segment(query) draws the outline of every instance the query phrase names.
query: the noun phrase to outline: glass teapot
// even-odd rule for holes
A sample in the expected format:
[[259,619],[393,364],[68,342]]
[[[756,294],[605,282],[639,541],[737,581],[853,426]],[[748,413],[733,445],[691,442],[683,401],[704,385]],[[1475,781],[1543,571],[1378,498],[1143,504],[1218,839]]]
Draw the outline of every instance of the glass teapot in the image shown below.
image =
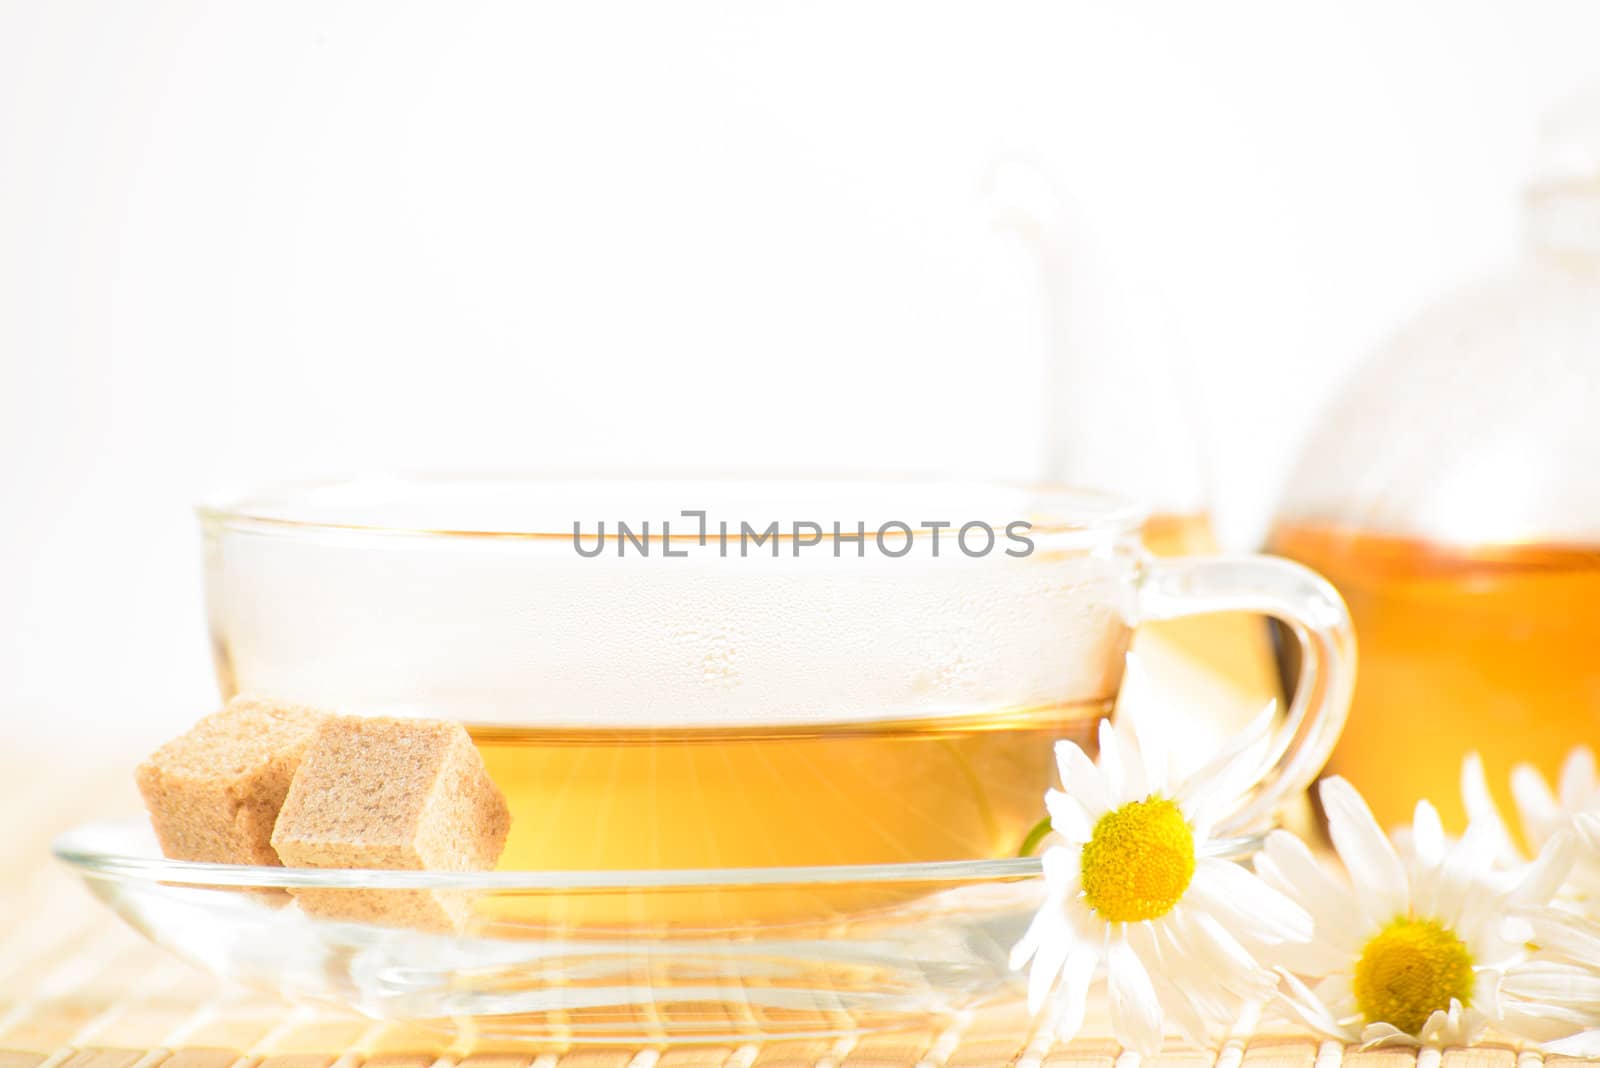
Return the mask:
[[1362,663],[1350,720],[1329,769],[1355,781],[1386,825],[1407,822],[1418,797],[1431,799],[1454,830],[1464,825],[1459,785],[1463,756],[1476,750],[1503,806],[1511,767],[1527,761],[1552,778],[1573,746],[1600,738],[1600,660],[1594,653],[1600,627],[1600,247],[1600,94],[1555,112],[1545,124],[1524,203],[1525,255],[1506,273],[1453,294],[1420,316],[1359,371],[1310,437],[1289,482],[1268,548],[1314,567],[1339,587],[1355,620]]

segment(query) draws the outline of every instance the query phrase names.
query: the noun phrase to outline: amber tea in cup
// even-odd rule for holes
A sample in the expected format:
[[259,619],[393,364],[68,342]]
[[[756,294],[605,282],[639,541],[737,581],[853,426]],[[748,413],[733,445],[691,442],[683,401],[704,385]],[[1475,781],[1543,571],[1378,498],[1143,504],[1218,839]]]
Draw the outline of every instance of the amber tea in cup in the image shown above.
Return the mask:
[[1223,610],[1273,613],[1304,636],[1309,674],[1264,760],[1259,794],[1238,813],[1238,828],[1260,824],[1319,769],[1343,716],[1352,657],[1342,607],[1327,585],[1299,566],[1260,557],[1151,559],[1140,546],[1140,511],[1114,498],[1062,488],[931,481],[667,480],[518,477],[445,477],[329,483],[249,494],[203,509],[210,622],[221,687],[357,713],[454,718],[467,726],[512,808],[512,832],[500,867],[518,870],[757,868],[979,859],[1015,856],[1056,778],[1052,744],[1066,738],[1087,746],[1114,703],[1135,624]]

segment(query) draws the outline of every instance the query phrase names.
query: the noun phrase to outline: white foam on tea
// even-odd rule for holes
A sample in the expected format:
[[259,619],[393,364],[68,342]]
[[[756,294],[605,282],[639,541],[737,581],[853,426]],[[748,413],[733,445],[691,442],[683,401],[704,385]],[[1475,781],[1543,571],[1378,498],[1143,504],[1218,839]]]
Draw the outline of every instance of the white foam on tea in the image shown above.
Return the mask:
[[1079,548],[1014,559],[997,552],[978,559],[949,554],[834,559],[826,549],[799,556],[725,558],[706,551],[685,559],[580,557],[565,540],[532,549],[527,541],[486,539],[296,540],[242,533],[225,536],[211,551],[227,553],[226,567],[213,570],[212,622],[239,689],[351,711],[442,716],[482,725],[627,728],[775,726],[973,714],[1107,697],[1128,638],[1133,562],[1123,553]]

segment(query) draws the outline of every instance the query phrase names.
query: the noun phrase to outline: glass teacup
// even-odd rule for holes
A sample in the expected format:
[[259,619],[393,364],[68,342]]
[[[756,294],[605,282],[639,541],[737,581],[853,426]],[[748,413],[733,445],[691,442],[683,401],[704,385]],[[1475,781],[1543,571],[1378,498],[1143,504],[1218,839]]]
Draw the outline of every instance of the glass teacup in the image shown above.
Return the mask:
[[1092,750],[1096,726],[1114,708],[1131,633],[1139,622],[1222,611],[1255,611],[1281,618],[1303,644],[1302,683],[1262,757],[1259,786],[1221,831],[1258,830],[1320,770],[1346,714],[1354,653],[1344,607],[1326,582],[1294,563],[1256,556],[1153,559],[1140,548],[1140,510],[1111,497],[1059,487],[909,480],[862,481],[456,476],[335,482],[250,493],[202,509],[210,623],[221,688],[366,714],[448,717],[466,724],[511,805],[514,827],[500,868],[528,871],[774,867],[985,859],[1016,855],[1056,779],[1052,743],[1068,738]]

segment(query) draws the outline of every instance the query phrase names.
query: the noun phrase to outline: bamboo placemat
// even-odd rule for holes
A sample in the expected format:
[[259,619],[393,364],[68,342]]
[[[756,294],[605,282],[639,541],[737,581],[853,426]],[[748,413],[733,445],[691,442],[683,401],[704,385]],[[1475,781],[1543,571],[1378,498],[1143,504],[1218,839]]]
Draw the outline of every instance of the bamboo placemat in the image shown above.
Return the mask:
[[[0,785],[7,834],[0,841],[0,1068],[1013,1068],[1141,1068],[1139,1058],[1105,1037],[1085,1037],[1060,1046],[1039,1035],[1020,1005],[988,1011],[925,1029],[873,1034],[858,1038],[650,1048],[510,1047],[479,1042],[466,1028],[450,1033],[377,1022],[328,1010],[298,1007],[251,992],[233,989],[149,944],[121,923],[49,856],[49,838],[74,823],[138,812],[128,758],[87,761],[80,755],[13,752],[3,760],[9,772]],[[1217,1050],[1172,1049],[1150,1063],[1157,1068],[1544,1068],[1539,1053],[1492,1045],[1418,1056],[1405,1050],[1358,1051],[1293,1033],[1264,1033],[1232,1041]],[[1550,1068],[1600,1068],[1600,1063],[1551,1057]]]

